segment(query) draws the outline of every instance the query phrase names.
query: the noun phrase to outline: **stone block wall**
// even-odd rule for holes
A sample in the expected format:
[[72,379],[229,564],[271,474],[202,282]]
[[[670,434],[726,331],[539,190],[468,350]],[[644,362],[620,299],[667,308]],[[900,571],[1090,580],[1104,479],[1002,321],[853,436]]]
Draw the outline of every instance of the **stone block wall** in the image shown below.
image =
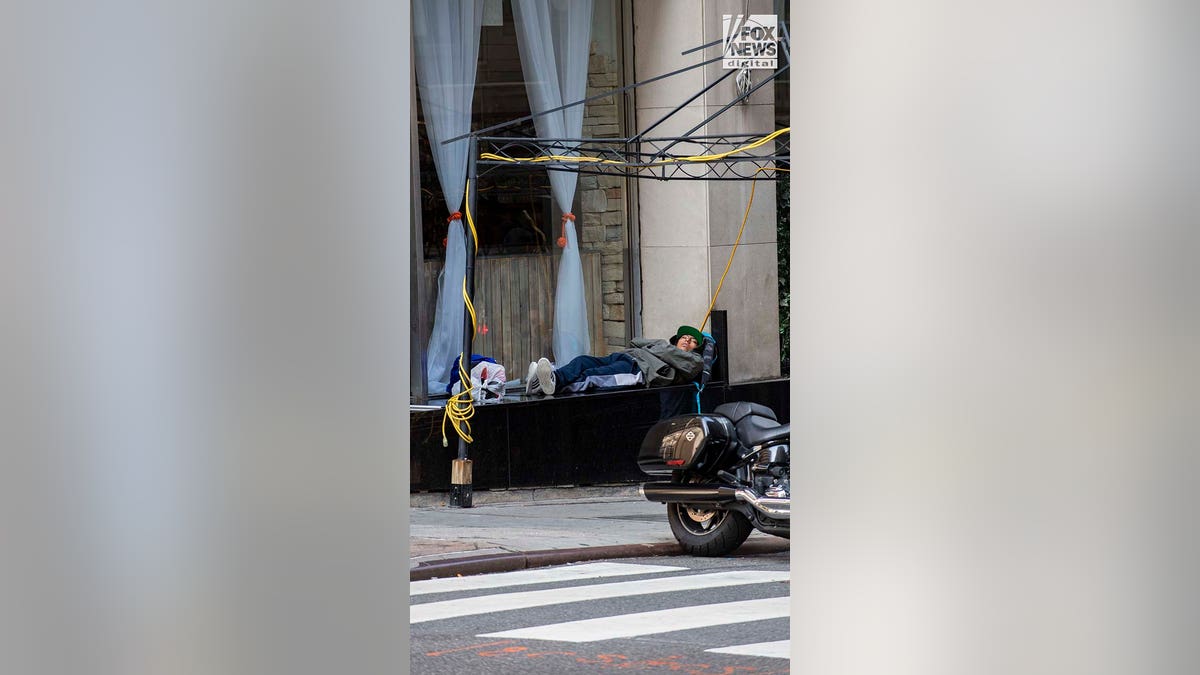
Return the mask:
[[[602,330],[607,353],[623,348],[627,342],[626,264],[628,256],[626,181],[623,177],[581,174],[578,188],[580,207],[578,222],[581,252],[600,252],[602,262],[603,326],[591,326],[592,331]],[[582,135],[586,138],[622,138],[619,96],[609,96],[586,104]],[[587,97],[621,86],[620,67],[616,60],[598,52],[597,45],[593,43],[589,63]]]

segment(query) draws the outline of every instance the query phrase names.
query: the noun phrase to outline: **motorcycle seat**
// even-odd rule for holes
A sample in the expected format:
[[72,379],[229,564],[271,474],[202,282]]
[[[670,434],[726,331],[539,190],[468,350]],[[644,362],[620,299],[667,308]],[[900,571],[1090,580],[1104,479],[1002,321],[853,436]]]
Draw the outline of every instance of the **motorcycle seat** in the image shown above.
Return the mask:
[[758,404],[750,402],[731,402],[719,405],[714,409],[714,413],[726,417],[736,425],[740,421],[748,415],[753,415],[767,418],[772,421],[777,421],[775,413],[768,407]]
[[[738,430],[739,438],[747,447],[752,447],[776,440],[787,439],[790,434],[790,424],[779,424],[775,421],[773,426],[749,426],[744,433],[739,425]],[[750,417],[743,421],[750,421],[761,422],[762,418]]]
[[728,418],[733,422],[740,441],[749,448],[770,441],[787,438],[790,433],[790,424],[780,424],[771,408],[749,402],[733,402],[720,405],[714,409],[714,413]]

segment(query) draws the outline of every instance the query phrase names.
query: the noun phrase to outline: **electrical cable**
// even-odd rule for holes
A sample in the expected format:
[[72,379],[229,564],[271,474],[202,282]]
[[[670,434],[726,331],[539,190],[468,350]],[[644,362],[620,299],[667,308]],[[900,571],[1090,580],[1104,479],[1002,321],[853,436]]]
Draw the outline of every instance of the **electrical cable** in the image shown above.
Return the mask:
[[[459,365],[460,391],[450,397],[445,408],[442,425],[443,447],[448,447],[448,438],[445,430],[446,422],[450,421],[457,434],[468,443],[473,442],[469,421],[474,415],[474,387],[471,381],[469,371],[465,364],[466,360],[460,351]],[[462,293],[471,321],[473,335],[476,329],[477,323],[476,313],[467,291],[466,281],[464,278]]]
[[[446,433],[446,422],[450,421],[456,433],[468,444],[473,442],[469,420],[474,416],[474,391],[467,364],[468,360],[461,351],[458,361],[460,382],[460,391],[449,398],[444,410],[442,426],[442,435],[443,447],[448,447],[448,437]],[[471,231],[475,252],[478,252],[478,236],[470,209],[470,182],[468,178],[466,186],[465,210],[467,222]],[[477,329],[477,316],[467,289],[465,276],[462,287],[462,296],[471,321],[472,336]]]
[[754,171],[750,196],[741,226],[731,252],[730,256],[700,327],[702,332],[708,321],[727,274],[731,266],[748,220],[749,215],[754,199],[758,173],[765,171],[791,172],[787,169],[774,167],[761,167]]
[[[741,152],[755,149],[790,131],[790,127],[785,127],[750,143],[724,152],[705,155],[666,158],[650,162],[646,165],[656,165],[676,163],[706,162],[719,160]],[[515,163],[526,162],[531,163],[564,162],[611,164],[625,165],[630,162],[617,160],[603,159],[599,157],[586,156],[546,155],[530,157],[507,157],[491,153],[481,153],[480,159]]]

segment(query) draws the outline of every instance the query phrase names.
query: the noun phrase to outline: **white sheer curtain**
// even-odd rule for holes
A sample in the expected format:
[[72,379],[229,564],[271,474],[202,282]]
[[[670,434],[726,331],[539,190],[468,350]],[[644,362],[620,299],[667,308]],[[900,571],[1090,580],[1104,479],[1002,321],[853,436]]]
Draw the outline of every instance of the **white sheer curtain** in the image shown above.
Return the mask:
[[471,107],[475,83],[484,0],[413,0],[413,26],[417,80],[426,127],[441,188],[450,217],[446,261],[439,279],[433,329],[426,354],[426,374],[430,393],[445,392],[453,360],[461,352],[465,306],[461,295],[466,261],[464,226],[461,217],[454,217],[463,206],[468,148],[468,139],[444,145],[442,141],[470,131]]
[[[593,6],[593,0],[513,0],[513,10],[524,77],[532,113],[537,113],[585,98]],[[566,216],[563,221],[564,243],[556,288],[553,336],[553,350],[556,363],[563,363],[589,351],[590,339],[581,261],[573,216],[570,212],[577,182],[577,174],[573,172],[548,171],[554,200]],[[584,106],[580,105],[534,118],[538,135],[545,138],[577,138],[581,135]],[[574,154],[570,147],[555,148],[555,154]]]

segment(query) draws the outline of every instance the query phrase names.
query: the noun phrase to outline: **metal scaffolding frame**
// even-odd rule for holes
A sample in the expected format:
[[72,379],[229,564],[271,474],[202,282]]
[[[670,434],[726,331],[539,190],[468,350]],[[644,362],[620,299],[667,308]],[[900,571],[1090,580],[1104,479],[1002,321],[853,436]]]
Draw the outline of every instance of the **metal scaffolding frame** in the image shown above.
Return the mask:
[[[720,159],[697,161],[683,158],[725,153],[760,139],[764,134],[728,134],[715,136],[687,136],[644,139],[563,139],[496,137],[477,137],[476,142],[490,154],[504,159],[476,159],[475,179],[502,168],[541,169],[589,174],[665,180],[745,180],[753,178],[759,168],[772,168],[789,162],[789,144],[785,134],[777,138],[766,154],[740,154]],[[568,153],[597,158],[599,161],[530,161],[522,158],[564,155]]]
[[[693,136],[694,133],[790,69],[790,39],[785,20],[779,20],[779,45],[785,64],[679,136],[650,137],[646,135],[738,71],[732,68],[638,133],[626,138],[589,138],[567,139],[490,135],[547,114],[618,94],[720,61],[724,55],[706,59],[680,69],[553,108],[448,139],[443,144],[469,139],[467,179],[470,187],[465,197],[470,212],[474,212],[477,179],[501,168],[559,171],[660,180],[752,180],[766,169],[777,180],[782,172],[768,170],[790,164],[790,144],[786,132],[757,148],[765,153],[757,154],[752,150],[732,152],[774,133],[774,129],[756,133]],[[469,509],[472,499],[471,467],[466,440],[460,435],[458,442],[458,457],[452,464],[450,505]],[[466,233],[466,296],[474,298],[475,238],[469,227]],[[463,355],[471,355],[474,327],[470,315],[464,317]],[[680,52],[685,55],[723,44],[721,39]],[[577,156],[588,160],[553,159],[553,157]],[[719,158],[692,159],[727,154]]]

